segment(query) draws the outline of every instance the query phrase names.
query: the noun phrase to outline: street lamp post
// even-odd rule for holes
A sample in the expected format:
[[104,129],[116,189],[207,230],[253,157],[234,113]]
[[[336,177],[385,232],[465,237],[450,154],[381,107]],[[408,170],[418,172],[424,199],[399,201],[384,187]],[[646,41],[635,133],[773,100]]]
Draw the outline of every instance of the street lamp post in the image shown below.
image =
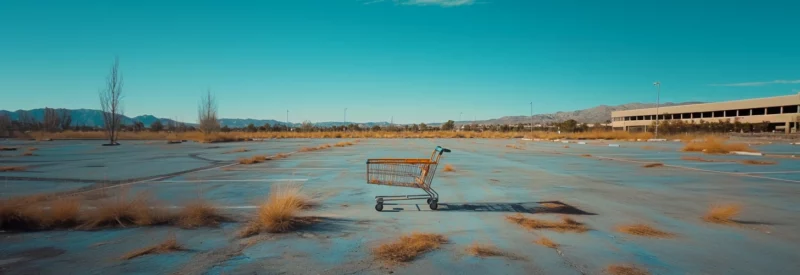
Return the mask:
[[[462,118],[463,112],[460,112],[459,117],[459,122],[463,121],[462,120]],[[454,129],[452,130],[456,131],[455,123],[454,125]]]
[[658,81],[654,82],[653,85],[657,87],[657,97],[656,116],[655,134],[655,138],[658,138],[659,117],[660,94],[660,82]]

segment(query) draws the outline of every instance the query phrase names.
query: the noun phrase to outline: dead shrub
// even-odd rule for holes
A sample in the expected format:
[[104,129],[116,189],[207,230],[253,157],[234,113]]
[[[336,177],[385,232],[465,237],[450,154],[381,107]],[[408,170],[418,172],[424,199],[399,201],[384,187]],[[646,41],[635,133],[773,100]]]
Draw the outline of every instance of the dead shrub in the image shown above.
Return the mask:
[[446,164],[444,167],[443,171],[446,172],[454,172],[456,171],[453,165],[449,164]]
[[717,162],[714,160],[710,160],[698,157],[684,156],[680,158],[683,160],[689,161],[704,162]]
[[184,249],[178,242],[176,237],[174,233],[170,233],[166,239],[162,242],[158,244],[138,250],[129,253],[122,256],[122,260],[128,260],[142,256],[152,254],[162,254],[166,253],[179,251],[183,251]]
[[590,158],[593,156],[590,154],[582,154],[581,157],[585,157]]
[[728,224],[735,223],[734,219],[741,211],[741,206],[734,204],[727,204],[725,205],[716,205],[711,207],[708,212],[703,218],[706,222],[722,224]]
[[587,231],[590,229],[584,224],[576,221],[568,217],[562,217],[561,221],[556,222],[552,221],[540,220],[524,217],[521,213],[516,213],[518,214],[506,216],[506,220],[510,222],[515,223],[525,228],[533,230],[534,229],[544,229],[559,232],[573,232],[582,233]]
[[178,213],[177,220],[177,225],[185,229],[189,229],[206,226],[211,227],[217,226],[221,222],[227,220],[224,216],[223,217],[209,201],[198,199],[189,202],[184,207],[181,212]]
[[550,239],[545,237],[541,237],[535,241],[535,243],[549,248],[554,248],[554,249],[559,247],[559,244],[558,244],[554,242]]
[[773,165],[777,163],[773,161],[771,161],[753,160],[745,160],[740,162],[743,164],[750,165]]
[[261,232],[282,233],[290,231],[300,226],[315,222],[314,218],[308,218],[296,217],[300,212],[313,206],[315,203],[309,198],[301,192],[301,188],[297,185],[274,185],[271,189],[269,196],[266,201],[259,206],[255,219],[246,226],[239,234],[240,237],[246,237],[257,234]]
[[273,158],[274,159],[281,159],[289,157],[289,154],[281,153],[276,154]]
[[709,154],[725,154],[729,153],[733,151],[737,151],[754,152],[747,144],[737,143],[726,143],[719,138],[709,137],[702,141],[696,142],[689,142],[683,147],[682,151],[693,152],[703,152]]
[[645,269],[632,265],[624,265],[614,264],[616,265],[611,265],[606,268],[605,272],[612,275],[649,275],[650,273]]
[[10,147],[0,147],[0,151],[16,151],[17,149],[18,148]]
[[27,167],[21,166],[0,166],[0,172],[15,172],[26,171]]
[[665,165],[662,163],[648,163],[650,164],[646,164],[642,167],[647,168],[653,168],[658,167],[662,167]]
[[447,238],[441,234],[423,233],[416,232],[406,235],[400,236],[400,238],[394,242],[383,244],[372,250],[376,258],[376,259],[390,263],[408,262],[413,260],[418,256],[427,252],[437,249],[443,244],[447,243]]
[[672,233],[666,232],[655,228],[646,224],[632,224],[630,225],[622,225],[617,227],[616,230],[619,232],[639,236],[661,238],[668,238],[674,236]]

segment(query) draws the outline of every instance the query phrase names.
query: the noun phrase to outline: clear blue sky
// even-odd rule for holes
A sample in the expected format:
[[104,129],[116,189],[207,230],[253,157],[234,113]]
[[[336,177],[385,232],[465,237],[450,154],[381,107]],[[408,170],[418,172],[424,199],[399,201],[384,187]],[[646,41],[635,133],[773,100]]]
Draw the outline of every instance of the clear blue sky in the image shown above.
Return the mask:
[[217,95],[221,117],[273,119],[284,120],[286,109],[290,109],[290,121],[341,121],[344,107],[348,108],[348,121],[387,121],[393,116],[398,123],[431,122],[457,119],[461,111],[465,120],[529,114],[529,101],[534,101],[534,113],[577,110],[598,105],[656,101],[653,80],[662,81],[662,101],[714,101],[791,94],[800,88],[800,1],[672,0],[655,1],[483,0],[289,0],[241,1],[68,1],[0,0],[0,109],[25,109],[45,107],[99,108],[97,95],[115,55],[119,55],[125,80],[125,113],[131,116],[147,114],[195,122],[197,100],[209,88]]

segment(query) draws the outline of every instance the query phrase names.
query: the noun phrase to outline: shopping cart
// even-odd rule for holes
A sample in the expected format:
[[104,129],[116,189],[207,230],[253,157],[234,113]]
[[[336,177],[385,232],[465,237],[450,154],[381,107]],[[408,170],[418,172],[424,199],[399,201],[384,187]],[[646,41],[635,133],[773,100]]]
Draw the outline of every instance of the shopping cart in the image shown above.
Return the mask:
[[431,210],[437,210],[439,195],[431,186],[436,169],[443,153],[447,152],[451,152],[451,150],[437,146],[429,159],[367,159],[367,180],[368,184],[419,188],[426,192],[426,195],[375,196],[376,202],[375,210],[382,211],[384,201],[407,200],[411,200],[426,199]]

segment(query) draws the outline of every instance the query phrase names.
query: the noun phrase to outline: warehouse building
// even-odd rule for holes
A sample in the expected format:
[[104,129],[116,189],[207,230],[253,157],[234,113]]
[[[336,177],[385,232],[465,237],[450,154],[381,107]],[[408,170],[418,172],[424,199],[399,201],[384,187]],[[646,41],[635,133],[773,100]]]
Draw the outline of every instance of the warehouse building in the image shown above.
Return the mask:
[[661,120],[682,120],[687,123],[693,122],[698,124],[701,120],[708,122],[717,122],[727,120],[744,123],[756,123],[769,122],[770,129],[778,131],[795,132],[800,121],[800,93],[792,95],[721,102],[674,106],[655,108],[650,108],[619,111],[612,112],[612,126],[614,130],[637,131],[647,131],[654,123],[657,117]]

